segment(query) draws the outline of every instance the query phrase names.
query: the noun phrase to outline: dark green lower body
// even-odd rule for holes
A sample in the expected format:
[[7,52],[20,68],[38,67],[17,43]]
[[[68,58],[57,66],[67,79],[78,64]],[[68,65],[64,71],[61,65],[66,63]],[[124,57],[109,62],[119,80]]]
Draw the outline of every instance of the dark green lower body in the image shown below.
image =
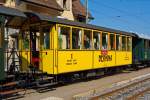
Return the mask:
[[150,47],[149,49],[145,49],[145,60],[150,61]]
[[145,40],[144,39],[140,39],[134,38],[133,41],[133,63],[142,63],[149,62],[150,60],[150,48],[149,47],[145,47],[145,43],[144,42]]
[[0,48],[0,81],[4,79],[5,77],[4,64],[4,52],[2,48]]

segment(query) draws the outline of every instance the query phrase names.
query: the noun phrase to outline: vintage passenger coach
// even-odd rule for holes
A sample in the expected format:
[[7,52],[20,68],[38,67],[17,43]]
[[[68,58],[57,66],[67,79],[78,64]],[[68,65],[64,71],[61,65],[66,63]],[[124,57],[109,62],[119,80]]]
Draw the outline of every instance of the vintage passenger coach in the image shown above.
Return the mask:
[[[21,84],[21,88],[27,86],[35,85],[38,87],[45,87],[62,82],[67,82],[71,80],[80,79],[86,78],[90,76],[99,76],[103,74],[113,73],[123,68],[134,67],[140,62],[142,64],[146,59],[146,64],[148,65],[150,61],[149,57],[150,43],[149,39],[144,39],[137,36],[139,35],[132,33],[103,27],[71,21],[65,19],[55,18],[38,13],[32,12],[22,12],[18,10],[0,6],[0,18],[4,20],[0,20],[0,61],[3,61],[0,64],[0,82],[2,85],[2,93],[0,89],[0,95],[4,95],[18,92],[16,91],[9,91],[9,89],[17,89]],[[4,34],[8,35],[7,32],[8,28],[16,29],[18,33],[17,32],[15,36],[11,36],[16,38],[16,47],[14,47],[9,50],[5,49],[4,38]],[[4,57],[7,63],[8,64],[4,64]],[[11,59],[11,64],[9,64],[9,59]],[[18,60],[16,62],[16,56]],[[144,52],[141,51],[144,49]],[[6,53],[4,56],[4,52]],[[11,88],[7,87],[11,86]]]
[[28,26],[20,31],[19,45],[20,43],[19,50],[23,51],[19,53],[21,53],[22,63],[22,69],[24,70],[28,70],[30,65],[31,65],[42,71],[47,73],[56,75],[58,74],[78,72],[89,70],[93,70],[95,69],[122,66],[127,65],[131,65],[132,63],[132,37],[135,36],[134,34],[127,32],[111,29],[92,25],[60,19],[48,17],[37,13],[27,12],[26,14],[29,18],[30,23],[24,24]]

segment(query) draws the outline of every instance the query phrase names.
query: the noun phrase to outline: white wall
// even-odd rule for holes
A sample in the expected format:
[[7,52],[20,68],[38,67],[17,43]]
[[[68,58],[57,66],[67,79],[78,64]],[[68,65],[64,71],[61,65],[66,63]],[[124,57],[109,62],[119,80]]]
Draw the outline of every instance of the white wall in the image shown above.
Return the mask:
[[[67,0],[67,8],[69,9],[64,9],[63,14],[62,12],[61,17],[63,17],[69,20],[74,20],[74,18],[72,10],[72,0]],[[56,0],[59,5],[63,8],[63,0]]]

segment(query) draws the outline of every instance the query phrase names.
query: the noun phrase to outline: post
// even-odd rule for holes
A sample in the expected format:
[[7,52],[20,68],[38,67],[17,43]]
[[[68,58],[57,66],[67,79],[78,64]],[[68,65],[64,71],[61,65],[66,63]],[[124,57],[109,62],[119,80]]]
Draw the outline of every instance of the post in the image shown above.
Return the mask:
[[0,63],[1,61],[0,66],[0,81],[5,78],[5,70],[4,72],[5,67],[4,62],[5,62],[4,58],[5,60],[4,56],[5,58],[4,53],[5,49],[4,40],[4,24],[5,20],[4,16],[0,16]]
[[86,6],[86,25],[88,22],[88,16],[89,18],[88,13],[88,0],[86,0],[85,4]]

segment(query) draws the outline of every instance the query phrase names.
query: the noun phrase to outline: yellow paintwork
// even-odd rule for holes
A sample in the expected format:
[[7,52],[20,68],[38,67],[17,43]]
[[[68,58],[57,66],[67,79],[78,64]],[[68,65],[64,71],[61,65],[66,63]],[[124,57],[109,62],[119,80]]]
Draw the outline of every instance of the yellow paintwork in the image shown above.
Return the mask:
[[[107,55],[111,56],[112,58],[112,60],[110,61],[105,61],[101,62],[99,56],[102,56],[101,51],[58,51],[58,72],[57,74],[69,72],[82,71],[84,70],[95,69],[101,68],[114,67],[122,65],[127,65],[132,64],[132,53],[130,52],[110,51],[109,50]],[[118,59],[117,57],[118,55]]]
[[122,51],[117,51],[116,54],[116,64],[117,66],[124,65],[132,64],[132,52]]
[[28,66],[29,68],[30,62],[30,52],[28,51],[22,51],[20,52],[21,64],[21,70],[24,71],[28,71],[29,70]]
[[91,51],[58,51],[58,74],[61,73],[71,72],[78,71],[87,70],[92,69],[92,60],[93,52]]
[[[50,44],[51,49],[47,50],[44,50],[41,42],[40,45],[40,70],[44,71],[42,72],[46,72],[49,74],[60,74],[64,73],[81,71],[95,69],[110,67],[114,67],[123,65],[127,65],[132,64],[132,51],[108,51],[108,53],[104,55],[102,55],[101,50],[73,50],[72,47],[72,39],[70,39],[70,50],[58,50],[58,26],[60,26],[59,24],[55,24],[57,25],[53,25],[53,27],[50,33],[50,38],[51,36],[50,42],[51,46]],[[22,60],[22,64],[23,70],[27,70],[28,69],[28,65],[30,61],[30,53],[25,51],[24,50],[21,54]],[[106,59],[101,61],[100,58],[101,57],[105,56],[103,57],[107,56],[105,57],[109,59]],[[102,49],[102,38],[101,36],[100,42],[100,46]],[[96,30],[96,31],[99,31],[102,37],[102,31],[100,30]],[[71,29],[74,28],[79,28],[77,27],[69,26]],[[80,28],[82,31],[86,28]],[[90,30],[92,31],[92,37],[93,37],[93,32],[94,30]],[[82,45],[84,41],[82,36]],[[108,47],[110,48],[110,43],[108,43]],[[61,26],[65,26],[69,27],[66,25],[61,25]],[[70,35],[70,38],[72,38],[72,35]],[[84,33],[84,31],[82,34],[83,37]],[[107,32],[110,34],[113,34],[109,32]],[[115,38],[115,43],[116,41],[116,36]],[[24,61],[28,61],[28,63],[26,62]],[[22,46],[19,47],[23,48],[22,47]],[[115,46],[116,48],[116,43]],[[93,40],[93,38],[91,39]]]
[[40,60],[40,69],[42,70],[43,68],[43,72],[47,72],[49,74],[53,74],[54,72],[53,68],[54,66],[54,59],[53,61],[54,57],[54,51],[52,50],[44,50],[39,53],[41,53]]
[[115,52],[116,51],[108,51],[108,55],[111,56],[112,56],[112,61],[100,61],[100,57],[98,57],[102,55],[101,52],[102,51],[94,51],[94,64],[93,68],[95,69],[96,68],[101,68],[114,66],[116,61]]

